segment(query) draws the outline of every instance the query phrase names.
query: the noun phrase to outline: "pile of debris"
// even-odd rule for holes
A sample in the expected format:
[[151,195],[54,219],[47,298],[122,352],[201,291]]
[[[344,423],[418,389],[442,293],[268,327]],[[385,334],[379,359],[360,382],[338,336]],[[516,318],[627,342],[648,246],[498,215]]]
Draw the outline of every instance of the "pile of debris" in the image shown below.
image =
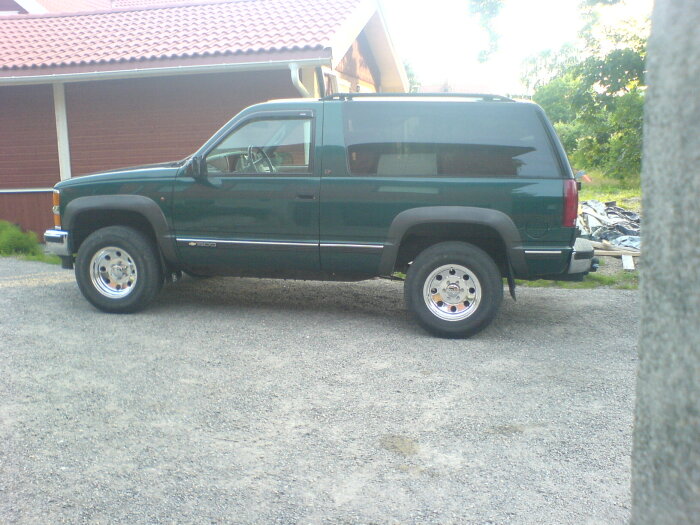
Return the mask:
[[641,236],[640,232],[641,218],[639,214],[617,206],[617,202],[602,202],[595,200],[589,200],[581,203],[580,213],[577,220],[577,225],[581,232],[580,236],[591,240],[597,255],[626,255],[639,256],[641,252]]

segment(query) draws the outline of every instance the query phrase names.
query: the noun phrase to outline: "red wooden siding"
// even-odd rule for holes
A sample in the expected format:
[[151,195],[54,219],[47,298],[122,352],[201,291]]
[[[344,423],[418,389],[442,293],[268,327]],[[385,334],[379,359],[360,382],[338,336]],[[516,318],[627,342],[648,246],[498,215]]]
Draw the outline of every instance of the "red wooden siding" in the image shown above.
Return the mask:
[[6,220],[13,223],[18,224],[25,230],[31,230],[37,233],[40,242],[43,242],[43,234],[46,229],[53,227],[53,217],[51,212],[52,204],[52,192],[46,192],[44,193],[18,193],[6,194],[0,193],[0,220]]
[[57,148],[56,129],[51,85],[39,85],[35,86],[0,86],[0,189],[50,187],[60,180]]
[[[300,96],[291,84],[289,71],[199,75],[67,84],[65,88],[73,176],[101,170],[139,164],[180,159],[190,154],[240,110],[252,104],[270,99]],[[20,193],[2,194],[2,189],[51,187],[60,180],[52,89],[51,85],[0,87],[0,218],[15,223],[40,235],[54,223],[51,213],[51,193]]]
[[73,176],[101,170],[147,163],[176,160],[192,153],[221,126],[242,109],[252,104],[274,98],[286,98],[299,96],[291,84],[289,71],[230,73],[81,83],[66,85],[66,97],[72,170]]

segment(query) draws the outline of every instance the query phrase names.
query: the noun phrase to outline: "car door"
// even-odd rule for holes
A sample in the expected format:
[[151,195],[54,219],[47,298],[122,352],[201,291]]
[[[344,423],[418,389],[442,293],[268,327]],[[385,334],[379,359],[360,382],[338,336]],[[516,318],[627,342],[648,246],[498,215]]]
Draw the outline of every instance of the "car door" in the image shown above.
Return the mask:
[[314,113],[310,110],[254,113],[234,124],[232,129],[200,156],[199,173],[193,175],[185,173],[177,181],[173,197],[173,221],[179,254],[186,266],[196,271],[256,275],[290,276],[319,271],[319,181],[314,160]]

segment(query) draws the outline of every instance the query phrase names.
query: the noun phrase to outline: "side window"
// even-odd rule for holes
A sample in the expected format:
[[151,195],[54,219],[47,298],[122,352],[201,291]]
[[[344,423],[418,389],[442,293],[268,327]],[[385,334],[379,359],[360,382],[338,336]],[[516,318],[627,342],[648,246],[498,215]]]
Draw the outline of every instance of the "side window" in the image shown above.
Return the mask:
[[349,170],[353,175],[379,176],[511,177],[562,178],[561,169],[543,125],[532,107],[507,103],[483,104],[450,101],[422,103],[410,102],[381,103],[372,101],[358,103],[354,101],[345,104],[345,137]]
[[312,123],[310,119],[302,118],[275,118],[250,121],[235,129],[218,144],[206,157],[207,173],[253,174],[294,173],[305,174],[311,172],[311,137]]

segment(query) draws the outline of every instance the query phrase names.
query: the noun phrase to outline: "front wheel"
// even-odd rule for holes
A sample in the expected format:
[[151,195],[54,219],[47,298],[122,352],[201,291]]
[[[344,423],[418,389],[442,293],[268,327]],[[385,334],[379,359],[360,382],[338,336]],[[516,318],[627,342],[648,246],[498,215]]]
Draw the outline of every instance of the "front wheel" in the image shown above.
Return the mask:
[[503,285],[500,272],[493,260],[488,254],[476,246],[462,242],[442,242],[428,248],[419,254],[411,265],[407,274],[404,290],[406,304],[419,324],[428,331],[441,337],[456,338],[471,336],[484,328],[492,321],[501,305],[503,297]]
[[163,279],[158,252],[152,242],[138,230],[122,226],[109,226],[98,230],[89,235],[80,246],[75,265],[76,280],[83,295],[92,304],[99,309],[107,312],[120,313],[135,312],[145,307],[155,298],[163,284]]

